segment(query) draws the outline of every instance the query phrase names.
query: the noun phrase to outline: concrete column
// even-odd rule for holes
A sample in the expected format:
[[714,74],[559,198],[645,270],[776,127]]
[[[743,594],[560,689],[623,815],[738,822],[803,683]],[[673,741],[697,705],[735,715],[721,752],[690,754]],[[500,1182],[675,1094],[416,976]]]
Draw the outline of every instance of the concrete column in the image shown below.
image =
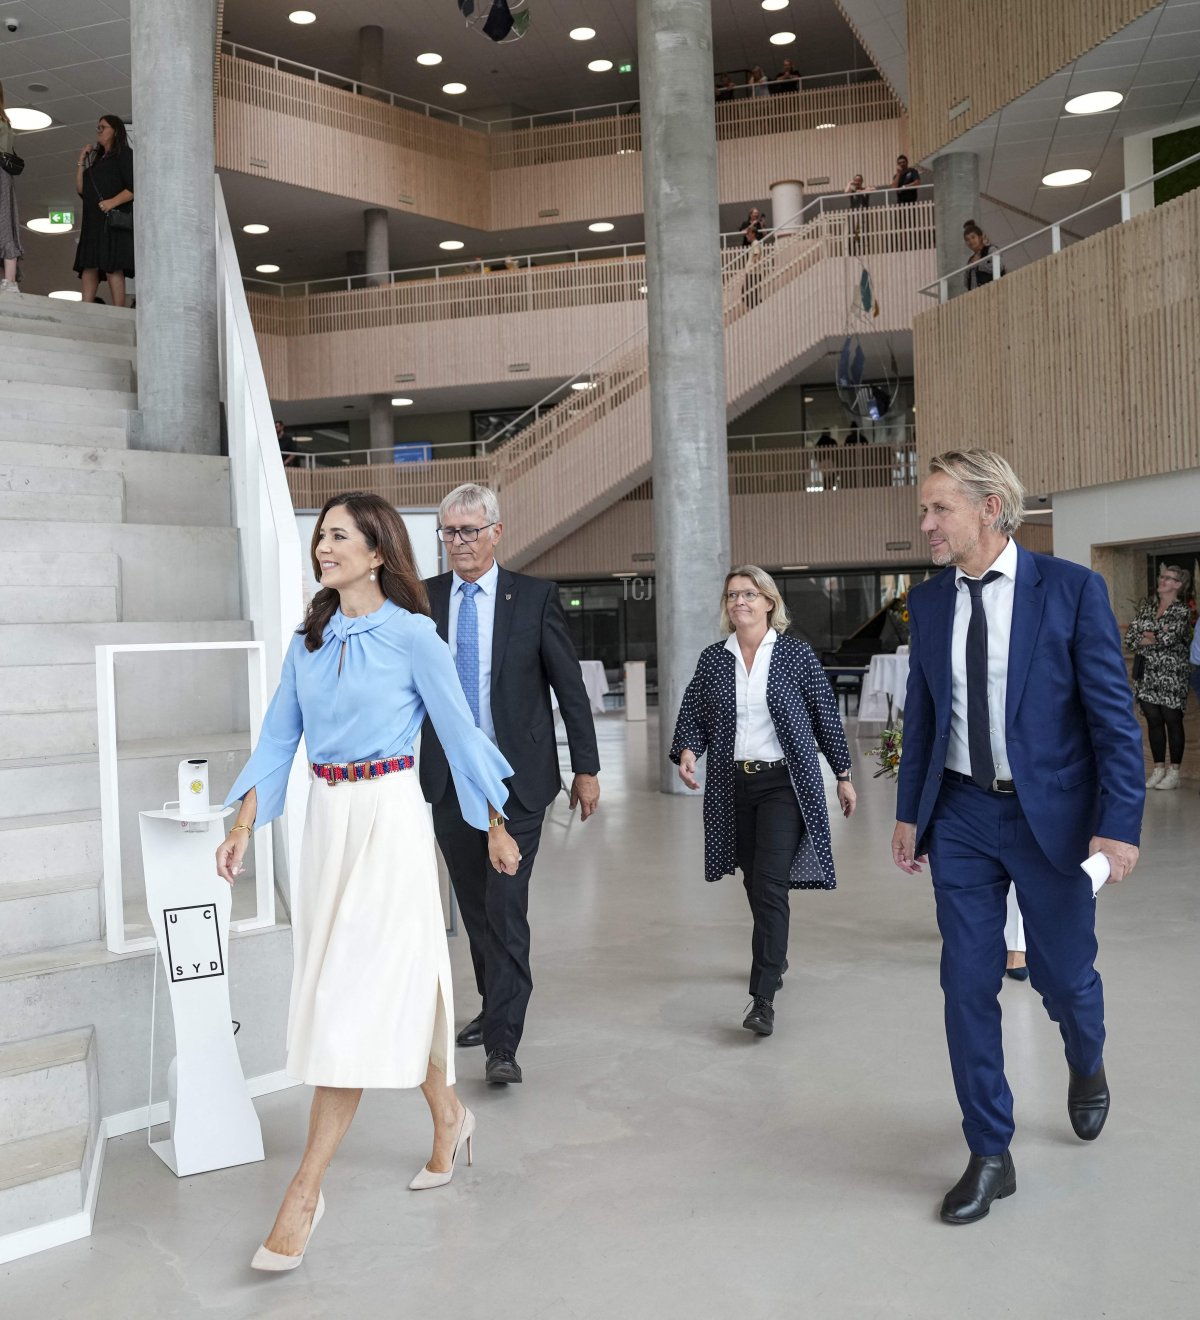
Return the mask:
[[801,226],[800,214],[804,205],[803,192],[804,185],[802,180],[779,180],[770,184],[771,218],[769,226],[778,233],[785,234],[795,233]]
[[[390,270],[389,252],[388,211],[382,208],[371,208],[364,211],[364,237],[366,260],[366,270],[370,276]],[[368,278],[367,285],[378,285],[387,282],[379,278]]]
[[371,449],[390,449],[394,442],[394,410],[390,401],[391,395],[374,395],[369,397],[369,444]]
[[647,268],[651,421],[653,460],[657,643],[661,762],[660,787],[665,792],[686,792],[666,756],[684,689],[692,677],[700,650],[718,638],[719,594],[730,563],[729,507],[726,444],[726,394],[722,323],[711,13],[709,0],[638,0],[637,16]]
[[136,255],[139,419],[138,448],[217,455],[219,438],[212,59],[215,36],[215,0],[133,0],[131,11],[133,115],[131,135],[135,143],[135,250]]
[[[937,269],[939,277],[962,267],[971,256],[963,240],[962,225],[971,218],[979,222],[980,199],[978,155],[967,152],[951,152],[936,156],[933,165]],[[949,293],[952,298],[966,291],[960,276],[950,282]]]
[[383,30],[381,26],[369,25],[359,29],[358,81],[375,88],[383,88]]

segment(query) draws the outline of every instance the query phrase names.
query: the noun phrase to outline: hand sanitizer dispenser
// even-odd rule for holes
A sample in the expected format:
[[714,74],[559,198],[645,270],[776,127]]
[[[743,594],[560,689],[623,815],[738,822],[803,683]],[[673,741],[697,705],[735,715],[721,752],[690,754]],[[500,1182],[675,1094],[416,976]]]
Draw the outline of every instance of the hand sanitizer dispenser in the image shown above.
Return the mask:
[[178,768],[178,794],[180,819],[186,823],[186,832],[202,832],[208,829],[208,818],[211,812],[209,785],[209,762],[202,758],[192,758],[181,761]]

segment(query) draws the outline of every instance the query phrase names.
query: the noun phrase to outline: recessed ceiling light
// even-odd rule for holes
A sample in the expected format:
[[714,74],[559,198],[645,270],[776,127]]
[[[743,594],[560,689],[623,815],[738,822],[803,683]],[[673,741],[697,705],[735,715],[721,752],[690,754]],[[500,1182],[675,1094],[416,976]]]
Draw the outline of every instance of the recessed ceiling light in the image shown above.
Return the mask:
[[804,396],[803,400],[805,404],[811,404],[814,400],[813,396]]
[[596,33],[593,28],[585,26],[581,26],[570,30],[569,35],[570,38],[577,41],[586,41],[595,37]]
[[391,405],[394,407],[400,407],[412,405],[415,401],[411,398],[403,397],[395,397],[391,399]]
[[307,25],[316,22],[316,15],[312,11],[304,10],[297,10],[289,13],[288,17],[291,22],[298,25]]
[[589,62],[588,67],[589,71],[598,72],[605,72],[613,69],[613,61],[605,59],[597,59]]
[[442,55],[433,52],[421,53],[416,58],[416,63],[427,66],[436,66],[442,62]]
[[816,127],[817,130],[825,130],[833,128],[837,126],[834,122],[828,121],[818,124]]
[[647,294],[648,290],[646,285],[641,285],[639,288],[639,294]]
[[9,122],[14,129],[26,131],[42,129],[47,127],[53,122],[51,116],[43,111],[29,108],[14,107],[7,111]]
[[776,11],[784,9],[788,6],[789,0],[762,0],[762,9],[769,11]]
[[82,301],[82,293],[78,290],[59,290],[50,292],[48,296],[51,298],[67,301]]
[[571,384],[572,390],[579,391],[583,391],[588,390],[594,387],[594,383],[586,381],[576,381]]
[[27,90],[36,94],[46,93],[50,90],[48,85],[38,82],[27,84]]
[[465,93],[468,90],[466,84],[459,82],[450,82],[442,86],[443,93],[450,95],[457,95]]
[[243,226],[243,232],[252,235],[262,235],[269,232],[269,226],[259,223],[251,223]]
[[1048,174],[1042,178],[1042,184],[1048,187],[1066,187],[1083,183],[1092,177],[1092,171],[1080,168],[1073,168],[1056,171]]
[[280,267],[276,264],[272,264],[268,263],[255,266],[256,273],[269,274],[279,273]]
[[1087,115],[1111,110],[1123,101],[1124,95],[1114,91],[1098,91],[1077,96],[1067,101],[1064,108],[1067,113],[1078,115]]
[[448,251],[454,251],[461,250],[465,245],[463,241],[450,239],[439,242],[439,248]]
[[35,217],[27,222],[27,227],[36,232],[50,234],[70,232],[73,226],[69,223],[55,222],[46,217]]
[[796,40],[796,34],[784,31],[773,34],[769,39],[771,44],[778,45],[785,45],[794,43]]
[[591,232],[602,233],[611,232],[615,227],[612,222],[597,221],[590,224],[588,227]]

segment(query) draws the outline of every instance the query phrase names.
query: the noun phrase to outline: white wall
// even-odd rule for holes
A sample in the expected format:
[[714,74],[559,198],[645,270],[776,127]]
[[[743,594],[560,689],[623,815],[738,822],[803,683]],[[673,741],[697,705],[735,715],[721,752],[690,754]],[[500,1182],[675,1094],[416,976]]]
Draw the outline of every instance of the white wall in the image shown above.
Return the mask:
[[1181,535],[1200,535],[1200,469],[1190,469],[1176,474],[1149,477],[1054,495],[1054,554],[1059,557],[1092,567],[1092,545],[1153,541]]
[[[1155,139],[1183,130],[1200,126],[1200,116],[1171,123],[1147,132],[1128,136],[1123,141],[1124,169],[1124,186],[1129,187],[1154,174],[1153,157],[1153,143]],[[1138,189],[1131,195],[1131,214],[1135,216],[1150,211],[1154,208],[1154,190],[1151,186]]]
[[[411,538],[418,574],[423,578],[433,576],[442,571],[440,545],[436,534],[437,514],[435,510],[398,510]],[[306,605],[318,587],[311,573],[308,550],[316,523],[316,513],[298,512],[296,518],[305,568],[304,583],[304,597]]]

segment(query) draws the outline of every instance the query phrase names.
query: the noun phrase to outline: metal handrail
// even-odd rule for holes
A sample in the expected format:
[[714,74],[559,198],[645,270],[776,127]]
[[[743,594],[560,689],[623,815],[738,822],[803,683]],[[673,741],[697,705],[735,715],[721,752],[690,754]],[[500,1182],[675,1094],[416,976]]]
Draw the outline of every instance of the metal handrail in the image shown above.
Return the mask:
[[[1066,225],[1098,208],[1120,200],[1120,217],[1117,223],[1124,223],[1132,218],[1131,198],[1134,192],[1174,173],[1200,162],[1200,152],[1195,154],[1062,218],[1002,247],[992,249],[988,256],[993,280],[1000,278],[1003,254],[1024,245],[1045,234],[1050,234],[1051,255],[1062,251],[1062,232]],[[951,281],[983,263],[968,262],[960,267],[947,273],[920,290],[921,294],[937,298],[941,304],[949,300],[949,286]]]
[[[331,291],[361,289],[366,281],[369,287],[385,287],[418,279],[422,276],[436,280],[449,277],[450,272],[483,275],[486,268],[511,261],[518,262],[517,271],[506,269],[502,271],[488,270],[489,274],[501,274],[537,269],[533,263],[556,257],[567,258],[555,267],[606,259],[603,254],[624,260],[644,254],[645,241],[525,254],[474,258],[468,261],[433,265],[285,283],[246,277],[244,285],[282,297],[307,296],[319,286],[332,286]],[[840,191],[821,194],[813,198],[794,216],[764,234],[762,242],[776,239],[779,229],[790,230],[810,210],[849,210],[849,197],[859,195]],[[901,191],[931,193],[934,185],[923,184],[898,190],[888,185],[871,190],[868,195],[878,197]],[[742,230],[734,230],[719,234],[722,250],[742,244]],[[845,206],[832,206],[838,200],[845,201]],[[885,199],[884,206],[896,204]]]
[[[621,116],[623,108],[639,104],[641,98],[637,95],[613,102],[590,106],[569,108],[495,120],[484,120],[400,94],[362,81],[222,38],[220,52],[245,60],[250,63],[266,63],[278,71],[287,72],[301,70],[312,76],[312,81],[375,99],[384,99],[393,106],[411,108],[427,117],[447,120],[487,136],[535,127],[535,120],[545,120],[557,123]],[[883,81],[875,70],[849,69],[825,74],[802,75],[793,90],[799,91],[811,89],[805,85],[850,86]],[[738,101],[750,99],[750,84],[736,84],[732,89]],[[757,85],[772,86],[780,80],[776,79]],[[844,79],[844,85],[832,80]]]

